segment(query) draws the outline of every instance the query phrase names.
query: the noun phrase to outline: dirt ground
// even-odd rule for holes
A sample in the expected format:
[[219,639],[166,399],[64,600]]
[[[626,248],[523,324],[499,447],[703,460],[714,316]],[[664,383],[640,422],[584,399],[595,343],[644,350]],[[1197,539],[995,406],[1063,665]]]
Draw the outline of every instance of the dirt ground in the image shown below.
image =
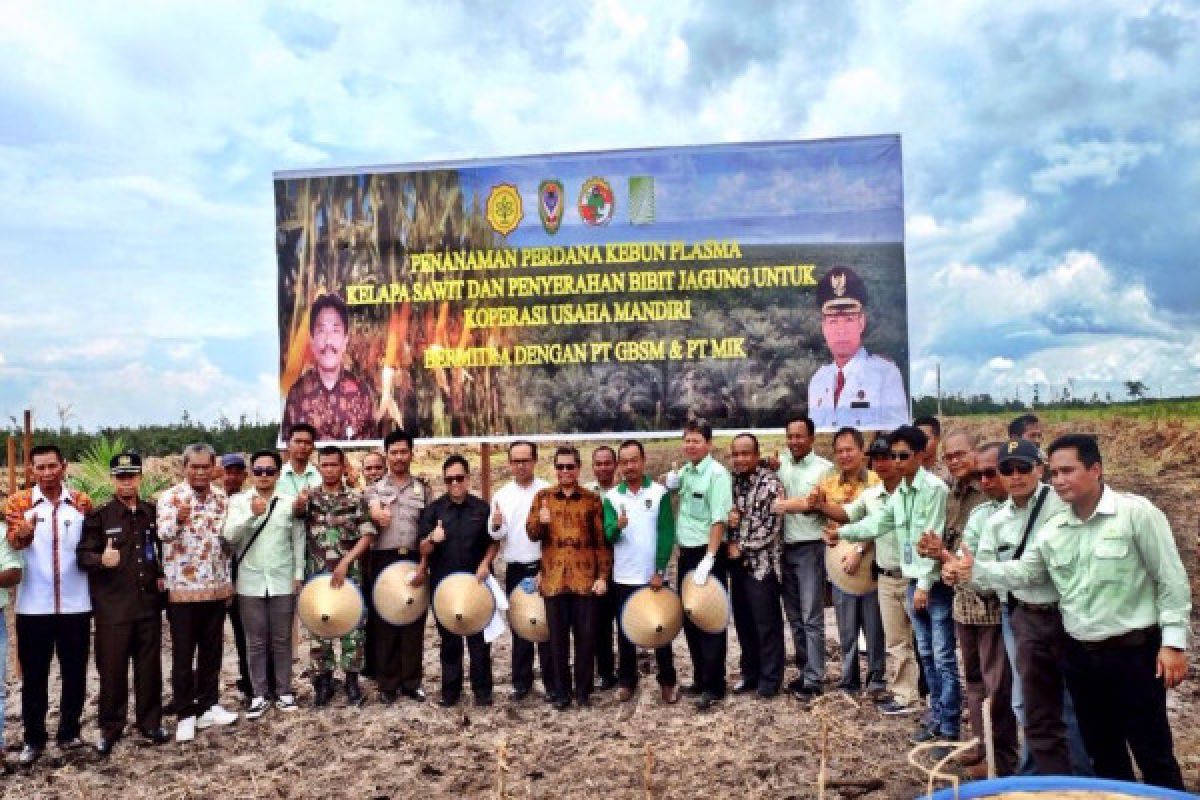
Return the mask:
[[[39,766],[0,778],[4,798],[154,797],[159,798],[273,798],[534,797],[691,798],[707,796],[816,798],[823,722],[828,730],[828,781],[876,782],[878,789],[829,788],[825,797],[912,798],[924,793],[925,777],[905,760],[913,718],[884,718],[864,699],[833,693],[814,710],[784,695],[769,701],[730,696],[716,711],[698,715],[686,701],[672,707],[659,706],[652,661],[643,661],[641,691],[630,704],[617,704],[611,692],[596,693],[592,710],[557,713],[537,697],[515,706],[509,702],[509,645],[507,633],[492,647],[497,703],[491,708],[474,708],[468,700],[452,711],[404,700],[389,709],[376,702],[373,689],[364,709],[346,709],[340,699],[328,710],[309,709],[311,689],[306,676],[296,679],[302,710],[289,716],[273,711],[261,720],[200,732],[192,744],[145,748],[127,739],[103,762],[88,752],[60,756],[51,748]],[[1200,582],[1196,496],[1200,488],[1200,425],[1174,422],[1107,423],[1052,426],[1048,434],[1089,429],[1101,436],[1112,486],[1150,496],[1170,517],[1196,595]],[[1169,697],[1169,712],[1187,787],[1200,791],[1200,686],[1193,675]],[[15,757],[20,743],[19,686],[10,664],[7,721],[10,760]],[[430,620],[425,649],[425,688],[432,700],[440,689],[436,633]],[[227,638],[222,700],[227,708],[238,707],[232,636]],[[652,470],[663,472],[678,451],[675,442],[649,447]],[[432,476],[450,447],[422,452],[416,470]],[[674,646],[681,682],[690,682],[690,662],[681,636]],[[837,680],[836,639],[831,625],[827,645],[827,683]],[[728,663],[730,682],[737,678],[738,643],[731,629]],[[94,695],[85,711],[85,738],[96,737]],[[999,437],[1002,428],[997,423],[969,426],[983,435]],[[494,486],[505,480],[502,453],[494,456]],[[307,648],[299,648],[297,673],[307,665]],[[1193,632],[1200,632],[1200,613],[1193,613]],[[828,441],[820,441],[817,450],[828,453]],[[164,652],[164,679],[170,672]]]

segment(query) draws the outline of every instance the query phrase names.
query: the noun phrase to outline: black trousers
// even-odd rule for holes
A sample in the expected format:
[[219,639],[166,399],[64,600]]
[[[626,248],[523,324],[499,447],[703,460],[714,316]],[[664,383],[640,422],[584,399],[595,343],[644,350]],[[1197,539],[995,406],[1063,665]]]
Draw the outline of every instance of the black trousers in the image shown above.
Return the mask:
[[[422,664],[426,612],[411,624],[400,626],[392,625],[376,615],[374,627],[369,629],[368,635],[373,639],[374,670],[378,688],[382,691],[414,690],[420,687],[423,675]],[[388,566],[400,560],[416,562],[417,558],[415,554],[400,555],[396,550],[380,550],[370,552],[371,574],[377,576]]]
[[168,602],[167,614],[172,640],[172,671],[171,680],[173,695],[172,709],[179,719],[201,715],[218,702],[223,643],[223,630],[226,607],[224,600],[194,602]]
[[[703,692],[723,698],[725,691],[725,666],[727,647],[727,635],[725,630],[715,634],[706,633],[694,625],[685,615],[684,632],[693,665],[694,684]],[[681,581],[687,579],[686,574],[697,566],[707,551],[707,546],[679,548],[678,571]],[[727,562],[723,553],[718,553],[710,575],[727,587]]]
[[1067,639],[1058,609],[1033,610],[1017,606],[1009,613],[1017,652],[1016,658],[1026,716],[1025,737],[1038,775],[1071,775],[1072,771],[1063,706],[1065,654],[1064,650]]
[[79,737],[86,690],[86,674],[90,642],[90,612],[66,614],[19,614],[15,615],[18,660],[22,671],[22,716],[25,744],[43,748],[48,740],[46,721],[49,706],[48,689],[50,667],[53,657],[57,654],[61,679],[57,741],[65,742]]
[[781,689],[786,657],[779,580],[772,570],[762,579],[755,578],[740,560],[729,564],[729,582],[735,627],[741,648],[740,667],[742,679],[750,686],[756,686],[763,692],[776,692]]
[[1066,682],[1071,693],[1082,736],[1098,777],[1128,781],[1136,780],[1128,754],[1131,750],[1146,783],[1172,789],[1184,790],[1180,768],[1173,752],[1172,736],[1166,712],[1166,690],[1161,679],[1155,677],[1157,653],[1161,645],[1161,632],[1155,628],[1148,631],[1145,643],[1132,646],[1093,650],[1072,639],[1066,642]]
[[469,672],[471,688],[476,698],[489,698],[493,693],[493,677],[490,647],[481,633],[466,637],[452,633],[437,622],[440,639],[439,652],[442,676],[442,697],[456,699],[461,695],[463,684],[463,670],[464,638],[470,659]]
[[[596,596],[564,594],[544,598],[547,611],[547,623],[550,635],[549,645],[552,659],[553,683],[559,697],[574,696],[581,703],[588,700],[593,689],[595,630],[598,613],[599,600]],[[572,637],[574,642],[574,660],[573,665],[574,693],[572,689]]]
[[[618,655],[617,678],[619,687],[632,689],[637,687],[639,676],[637,658],[637,647],[625,635],[623,630],[618,630]],[[672,646],[669,644],[654,650],[657,667],[657,680],[660,686],[671,687],[677,685],[677,675],[673,659]],[[640,590],[643,586],[613,583],[610,590],[614,607],[619,610],[633,593]]]
[[97,624],[95,628],[95,659],[99,679],[98,722],[103,738],[113,741],[123,734],[128,712],[129,665],[132,661],[135,698],[135,720],[137,728],[142,732],[155,731],[161,726],[162,710],[161,630],[162,626],[161,613],[129,622],[110,624]]
[[616,663],[613,644],[616,613],[616,607],[614,603],[614,594],[611,589],[614,582],[610,579],[606,581],[610,589],[606,594],[597,598],[597,611],[595,653],[595,664],[596,674],[602,679],[614,677]]
[[[249,696],[253,694],[253,690],[247,654],[245,630],[243,626],[238,602],[234,602],[227,607],[227,614],[233,630],[235,645],[237,650],[239,670],[238,688],[244,695]],[[267,674],[269,696],[277,697],[272,652],[267,650]]]
[[[530,691],[533,686],[533,666],[535,645],[519,637],[515,632],[511,632],[512,685],[516,691]],[[512,590],[525,578],[536,576],[539,570],[539,563],[510,562],[506,564],[505,581],[506,594],[511,594]],[[549,643],[540,643],[536,645],[537,658],[541,672],[544,689],[547,695],[555,695],[551,652]]]

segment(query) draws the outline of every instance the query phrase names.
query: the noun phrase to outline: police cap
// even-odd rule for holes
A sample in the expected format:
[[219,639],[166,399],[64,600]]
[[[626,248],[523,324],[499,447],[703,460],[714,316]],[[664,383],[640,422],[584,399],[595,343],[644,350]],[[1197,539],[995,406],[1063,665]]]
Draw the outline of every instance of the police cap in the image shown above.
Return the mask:
[[142,473],[142,459],[138,453],[131,451],[125,451],[114,456],[110,460],[110,473],[114,476],[134,475]]
[[867,306],[867,286],[854,270],[844,266],[833,266],[818,282],[816,291],[817,305],[824,314],[860,312]]

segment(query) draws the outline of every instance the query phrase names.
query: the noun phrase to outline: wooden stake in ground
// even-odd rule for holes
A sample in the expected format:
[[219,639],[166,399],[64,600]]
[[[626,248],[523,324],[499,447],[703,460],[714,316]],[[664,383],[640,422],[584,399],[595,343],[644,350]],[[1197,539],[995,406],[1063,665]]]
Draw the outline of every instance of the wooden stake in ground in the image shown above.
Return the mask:
[[992,696],[984,700],[982,709],[983,723],[983,734],[985,749],[985,754],[989,779],[996,779],[995,746],[992,719]]
[[651,743],[647,742],[645,746],[645,755],[643,775],[644,790],[646,800],[653,800],[654,796],[653,783],[653,778],[654,757]]
[[483,442],[481,445],[481,494],[484,501],[490,503],[491,499],[492,476],[491,469],[491,457],[492,451],[490,442]]
[[7,438],[7,454],[8,476],[8,493],[10,496],[16,493],[17,489],[16,469],[17,451],[17,442],[15,436],[9,435]]
[[31,452],[33,446],[32,437],[32,411],[27,408],[24,412],[24,430],[23,453],[25,468],[25,488],[32,486],[33,476]]
[[507,748],[506,737],[502,736],[498,739],[497,752],[496,777],[496,792],[495,797],[499,800],[503,800],[506,789],[506,774],[509,768],[507,762]]

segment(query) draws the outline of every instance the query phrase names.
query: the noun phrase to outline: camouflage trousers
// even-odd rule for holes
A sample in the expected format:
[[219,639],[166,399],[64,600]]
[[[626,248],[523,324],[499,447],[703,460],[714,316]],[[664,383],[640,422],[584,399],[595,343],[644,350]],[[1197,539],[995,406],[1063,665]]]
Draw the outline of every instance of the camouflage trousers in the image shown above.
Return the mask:
[[[310,649],[310,657],[314,671],[318,674],[332,672],[339,666],[346,672],[360,673],[364,666],[364,651],[365,629],[361,626],[338,639],[315,639]],[[361,563],[356,561],[347,571],[347,578],[355,584],[361,591],[365,591]],[[332,568],[335,564],[317,566],[310,557],[308,563],[309,575]],[[340,642],[340,660],[335,653],[335,642]]]
[[[310,650],[310,655],[313,667],[317,674],[332,672],[340,665],[344,672],[360,673],[364,665],[364,649],[365,631],[361,627],[338,639],[319,639],[314,641]],[[340,642],[340,661],[335,654],[335,642]]]

